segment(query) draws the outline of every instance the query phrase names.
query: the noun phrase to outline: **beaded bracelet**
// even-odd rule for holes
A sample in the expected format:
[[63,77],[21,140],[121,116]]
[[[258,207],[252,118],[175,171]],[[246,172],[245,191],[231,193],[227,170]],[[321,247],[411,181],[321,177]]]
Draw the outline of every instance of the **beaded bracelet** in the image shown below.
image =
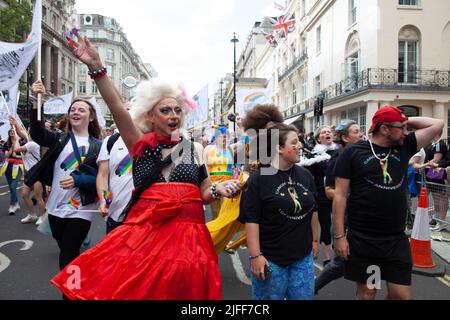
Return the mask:
[[97,79],[102,77],[106,75],[107,74],[107,70],[106,67],[102,67],[104,68],[93,70],[94,71],[89,71],[88,74],[91,78],[92,79]]
[[250,261],[251,260],[254,260],[260,257],[261,256],[263,256],[263,254],[261,251],[258,255],[254,256],[249,256]]
[[214,198],[212,199],[216,199],[220,198],[220,196],[217,192],[217,183],[213,183],[211,186],[211,189],[210,189],[212,197]]

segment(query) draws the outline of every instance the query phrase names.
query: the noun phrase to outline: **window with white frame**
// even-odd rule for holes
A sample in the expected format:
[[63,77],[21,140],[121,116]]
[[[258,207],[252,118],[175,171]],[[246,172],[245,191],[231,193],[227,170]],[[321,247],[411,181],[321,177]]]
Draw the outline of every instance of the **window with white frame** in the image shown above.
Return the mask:
[[61,85],[61,95],[64,95],[66,92],[66,86],[63,82]]
[[113,78],[113,66],[111,65],[106,65],[107,73],[107,75],[111,78]]
[[69,61],[68,68],[68,79],[72,81],[73,79],[73,63],[70,59]]
[[356,23],[356,17],[357,19],[356,12],[356,0],[349,0],[349,24],[350,26]]
[[362,107],[359,107],[346,110],[342,112],[341,113],[341,120],[342,120],[346,119],[355,121],[360,127],[362,132],[366,132],[367,124],[366,118],[367,108],[366,106]]
[[302,77],[302,100],[306,100],[307,98],[307,90],[308,82],[307,77],[306,75]]
[[322,43],[321,34],[321,26],[319,26],[316,30],[316,52],[319,53],[321,52],[321,41]]
[[92,87],[92,94],[97,94],[98,91],[95,81],[92,81],[91,85],[92,83],[91,89]]
[[64,56],[62,57],[61,58],[61,74],[64,79],[66,76],[66,60]]
[[297,104],[297,91],[295,83],[293,83],[292,86],[292,104],[295,105]]
[[108,48],[107,51],[107,59],[110,60],[114,60],[114,56],[115,54],[114,49]]
[[317,75],[319,76],[315,77],[314,82],[314,93],[316,96],[320,94],[321,90],[321,75]]
[[97,30],[93,30],[93,36],[94,40],[95,38],[99,38],[99,31]]
[[415,27],[409,26],[411,27],[406,27],[401,30],[399,36],[399,44],[398,75],[398,79],[399,83],[416,83],[417,81],[420,58],[420,33]]
[[78,70],[78,75],[86,75],[88,71],[87,66],[83,63],[79,63]]
[[306,0],[302,0],[301,3],[300,11],[301,15],[301,18],[305,16],[306,12]]
[[113,41],[114,39],[114,33],[110,32],[107,32],[107,39]]
[[79,94],[86,94],[86,82],[84,81],[79,81],[79,85],[78,90]]
[[415,6],[419,5],[419,0],[399,0],[399,5],[417,5]]

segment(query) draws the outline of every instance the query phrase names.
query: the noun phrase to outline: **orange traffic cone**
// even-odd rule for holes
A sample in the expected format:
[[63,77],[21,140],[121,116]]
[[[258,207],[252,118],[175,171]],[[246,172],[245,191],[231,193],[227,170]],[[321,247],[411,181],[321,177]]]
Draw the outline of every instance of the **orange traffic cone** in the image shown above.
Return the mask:
[[433,268],[436,266],[432,259],[430,233],[429,226],[428,203],[428,197],[426,188],[424,186],[421,191],[418,207],[416,212],[414,224],[410,242],[411,249],[414,267],[419,268]]

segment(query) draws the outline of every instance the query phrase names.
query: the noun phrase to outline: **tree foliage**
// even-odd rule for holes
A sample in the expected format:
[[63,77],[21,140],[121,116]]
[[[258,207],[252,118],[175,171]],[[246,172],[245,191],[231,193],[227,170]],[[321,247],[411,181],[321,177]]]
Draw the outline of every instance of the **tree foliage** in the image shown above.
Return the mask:
[[5,0],[6,4],[7,4],[6,8],[0,10],[0,41],[13,43],[18,42],[23,42],[26,38],[31,29],[32,15],[32,10],[30,5],[27,1],[21,0]]

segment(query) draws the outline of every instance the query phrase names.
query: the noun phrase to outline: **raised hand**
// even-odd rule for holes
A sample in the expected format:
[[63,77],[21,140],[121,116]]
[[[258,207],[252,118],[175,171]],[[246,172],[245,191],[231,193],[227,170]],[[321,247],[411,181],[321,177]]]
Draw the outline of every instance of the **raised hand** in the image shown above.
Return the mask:
[[[76,28],[70,33],[66,32],[65,35],[69,45],[71,47],[73,55],[78,58],[81,62],[85,63],[89,68],[93,69],[97,69],[102,67],[101,60],[99,54],[95,48],[86,36],[83,39]],[[73,33],[76,37],[78,41],[74,41],[71,36]]]

